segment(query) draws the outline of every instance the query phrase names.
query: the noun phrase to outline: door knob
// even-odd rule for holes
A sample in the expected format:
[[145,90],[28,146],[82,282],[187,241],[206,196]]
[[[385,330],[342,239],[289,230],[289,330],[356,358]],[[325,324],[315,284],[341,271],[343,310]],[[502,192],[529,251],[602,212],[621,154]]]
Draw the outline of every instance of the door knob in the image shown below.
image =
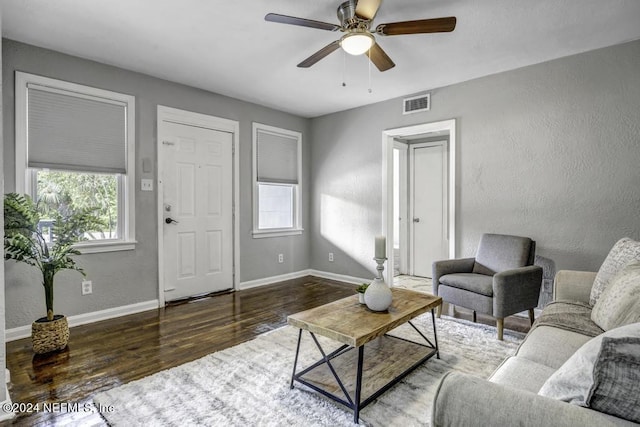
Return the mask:
[[179,222],[169,217],[168,216],[165,220],[165,223],[167,224],[176,223],[176,224]]
[[413,222],[417,223],[420,222],[420,218],[413,218]]

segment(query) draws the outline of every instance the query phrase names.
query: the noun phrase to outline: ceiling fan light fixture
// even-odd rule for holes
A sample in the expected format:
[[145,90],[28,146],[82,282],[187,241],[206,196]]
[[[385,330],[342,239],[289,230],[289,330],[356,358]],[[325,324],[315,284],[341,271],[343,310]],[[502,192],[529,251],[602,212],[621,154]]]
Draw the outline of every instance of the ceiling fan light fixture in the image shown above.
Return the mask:
[[367,52],[373,45],[375,41],[372,35],[368,33],[364,32],[353,32],[344,35],[340,41],[340,45],[344,51],[352,55],[361,55]]

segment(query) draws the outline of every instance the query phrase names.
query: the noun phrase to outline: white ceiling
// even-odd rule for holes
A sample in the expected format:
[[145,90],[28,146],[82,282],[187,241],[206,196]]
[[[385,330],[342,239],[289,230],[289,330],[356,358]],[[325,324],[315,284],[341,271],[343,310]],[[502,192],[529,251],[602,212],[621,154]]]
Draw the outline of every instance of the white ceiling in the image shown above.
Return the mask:
[[265,14],[271,12],[338,24],[336,12],[339,0],[1,0],[3,37],[132,70],[308,117],[313,117],[448,85],[491,74],[640,38],[640,0],[388,0],[383,2],[374,24],[448,16],[457,16],[457,28],[451,33],[376,37],[379,43],[396,63],[396,67],[383,73],[371,66],[371,94],[368,90],[369,66],[365,56],[352,57],[336,51],[309,69],[296,68],[296,64],[339,37],[339,33],[263,21]]

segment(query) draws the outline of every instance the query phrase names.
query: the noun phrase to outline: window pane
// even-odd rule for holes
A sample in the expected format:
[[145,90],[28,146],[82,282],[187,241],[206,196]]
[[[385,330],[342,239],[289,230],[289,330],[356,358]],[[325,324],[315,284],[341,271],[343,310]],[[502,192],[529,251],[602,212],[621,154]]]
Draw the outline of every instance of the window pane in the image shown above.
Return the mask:
[[272,229],[293,228],[293,185],[258,184],[258,210],[259,214],[258,225],[259,229]]
[[121,238],[118,234],[118,174],[103,174],[37,170],[37,201],[42,220],[40,226],[46,236],[51,225],[50,212],[57,210],[68,210],[72,212],[83,208],[95,208],[104,225],[101,229],[88,231],[85,236],[90,240],[116,239]]

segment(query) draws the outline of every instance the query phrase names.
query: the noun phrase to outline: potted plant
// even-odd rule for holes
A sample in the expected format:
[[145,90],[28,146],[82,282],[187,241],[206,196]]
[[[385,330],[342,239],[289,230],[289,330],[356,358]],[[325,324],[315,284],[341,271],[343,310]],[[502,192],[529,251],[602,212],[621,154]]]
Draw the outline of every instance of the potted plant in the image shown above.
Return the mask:
[[368,283],[363,283],[357,287],[356,290],[357,291],[359,296],[359,300],[360,304],[365,304],[364,298],[364,294],[369,285]]
[[4,238],[5,260],[15,260],[38,268],[42,274],[42,282],[45,292],[46,316],[38,319],[32,325],[32,340],[34,352],[40,354],[63,349],[68,345],[69,331],[67,319],[64,315],[53,315],[54,280],[56,273],[64,269],[78,270],[85,277],[85,272],[76,265],[73,255],[80,255],[80,251],[74,247],[75,243],[85,240],[85,232],[95,229],[103,222],[93,214],[93,209],[88,208],[72,211],[63,207],[50,212],[52,219],[48,222],[49,228],[46,238],[41,227],[41,215],[37,206],[29,196],[9,192],[4,199]]

